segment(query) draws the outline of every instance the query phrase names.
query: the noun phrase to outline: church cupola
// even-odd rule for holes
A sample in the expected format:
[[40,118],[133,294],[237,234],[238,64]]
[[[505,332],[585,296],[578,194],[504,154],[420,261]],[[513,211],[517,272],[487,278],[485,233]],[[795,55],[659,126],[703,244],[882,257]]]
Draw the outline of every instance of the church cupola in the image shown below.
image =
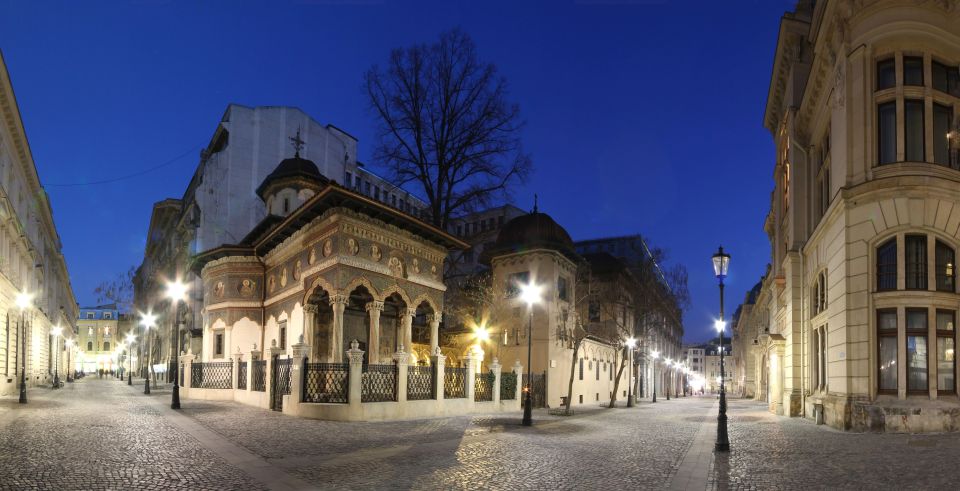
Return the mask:
[[264,180],[257,188],[256,193],[266,203],[268,215],[286,216],[298,208],[329,183],[329,179],[321,174],[314,162],[300,157],[300,152],[304,143],[300,136],[299,128],[296,135],[290,138],[295,150],[295,157],[284,159]]

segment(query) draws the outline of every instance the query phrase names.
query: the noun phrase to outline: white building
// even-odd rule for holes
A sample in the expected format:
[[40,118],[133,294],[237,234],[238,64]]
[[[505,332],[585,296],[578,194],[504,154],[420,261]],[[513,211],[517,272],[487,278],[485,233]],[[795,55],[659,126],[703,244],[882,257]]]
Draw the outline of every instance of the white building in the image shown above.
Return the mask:
[[[27,385],[47,384],[52,380],[54,367],[58,368],[62,379],[66,379],[68,357],[64,337],[51,336],[51,331],[57,325],[61,326],[65,337],[73,337],[77,308],[48,198],[40,182],[5,63],[0,55],[0,180],[0,314],[0,368],[4,375],[0,380],[0,396],[17,392],[22,370],[25,365]],[[15,304],[15,298],[21,291],[33,295],[33,308],[22,312]],[[61,353],[61,359],[51,356],[52,352]]]

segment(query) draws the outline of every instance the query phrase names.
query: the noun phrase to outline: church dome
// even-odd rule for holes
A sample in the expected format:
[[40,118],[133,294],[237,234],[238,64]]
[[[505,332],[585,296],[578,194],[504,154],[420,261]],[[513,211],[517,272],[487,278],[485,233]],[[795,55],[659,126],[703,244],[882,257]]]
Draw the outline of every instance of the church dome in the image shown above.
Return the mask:
[[261,198],[266,199],[265,192],[274,184],[283,181],[294,181],[303,179],[318,184],[325,184],[330,183],[328,179],[320,173],[315,163],[307,159],[301,158],[298,153],[293,157],[285,159],[277,166],[275,170],[265,178],[256,191]]
[[571,257],[576,256],[573,242],[566,230],[557,224],[549,215],[536,211],[514,218],[505,224],[501,229],[493,246],[486,251],[490,257],[506,254],[517,253],[539,248],[551,249]]

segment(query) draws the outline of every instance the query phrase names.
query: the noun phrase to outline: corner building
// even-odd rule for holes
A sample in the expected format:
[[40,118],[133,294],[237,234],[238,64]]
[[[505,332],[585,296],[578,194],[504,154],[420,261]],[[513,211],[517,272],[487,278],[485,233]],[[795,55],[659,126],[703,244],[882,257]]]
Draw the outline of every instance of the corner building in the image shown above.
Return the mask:
[[845,1],[801,2],[781,20],[764,120],[776,143],[773,193],[765,226],[772,248],[771,268],[754,308],[756,344],[757,392],[777,414],[809,417],[844,430],[908,432],[955,430],[960,425],[956,361],[958,297],[956,281],[956,256],[960,241],[960,174],[958,115],[960,104],[960,1]]

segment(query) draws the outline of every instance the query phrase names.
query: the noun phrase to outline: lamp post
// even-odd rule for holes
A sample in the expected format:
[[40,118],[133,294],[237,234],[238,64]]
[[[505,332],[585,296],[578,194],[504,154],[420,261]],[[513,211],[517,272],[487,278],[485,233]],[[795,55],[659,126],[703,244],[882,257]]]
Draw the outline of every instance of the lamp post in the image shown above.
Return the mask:
[[528,380],[525,389],[525,401],[522,425],[527,426],[532,426],[532,364],[532,333],[533,311],[533,305],[540,301],[541,287],[532,283],[522,286],[521,299],[527,303],[529,312],[528,333],[528,361],[527,366]]
[[53,389],[57,389],[60,387],[59,370],[60,347],[59,339],[63,331],[59,325],[52,329],[51,333],[54,337],[54,348],[55,356]]
[[67,375],[66,382],[71,383],[74,381],[72,377],[73,371],[71,361],[71,357],[74,344],[74,339],[68,339],[64,342],[67,349],[68,358],[67,361]]
[[657,379],[657,361],[659,357],[659,352],[654,349],[651,354],[653,361],[653,388],[652,403],[656,403],[657,401],[656,383]]
[[665,361],[666,373],[667,379],[665,387],[666,400],[670,401],[670,389],[672,384],[671,381],[671,377],[673,361],[669,357]]
[[627,380],[628,390],[627,407],[634,407],[633,398],[632,385],[632,381],[631,377],[633,369],[633,352],[636,345],[636,339],[632,337],[626,341],[626,345],[629,350],[628,352],[630,357],[628,367],[628,375]]
[[726,401],[725,395],[724,378],[723,340],[725,327],[723,304],[723,299],[724,285],[723,281],[727,274],[729,265],[730,258],[729,254],[724,253],[722,246],[720,246],[718,252],[713,255],[712,259],[715,275],[719,282],[720,304],[720,316],[715,325],[719,333],[720,361],[721,382],[720,389],[720,396],[717,432],[717,439],[715,445],[715,451],[725,452],[729,451],[729,444],[727,428]]
[[149,395],[150,393],[150,354],[151,356],[149,341],[150,339],[146,332],[152,327],[155,326],[156,319],[156,315],[149,313],[141,313],[141,319],[140,323],[144,330],[144,336],[146,340],[145,347],[146,347],[147,355],[145,358],[147,362],[147,369],[145,375],[144,373],[145,383],[144,394]]
[[25,292],[20,292],[16,298],[16,304],[21,311],[21,318],[20,327],[21,327],[22,365],[19,398],[19,403],[23,404],[27,403],[27,394],[25,373],[27,369],[26,356],[27,348],[26,339],[27,331],[25,321],[25,316],[26,310],[30,307],[32,300],[32,295]]
[[128,347],[128,371],[127,376],[128,385],[132,385],[132,351],[131,347],[135,338],[132,333],[128,333],[126,338]]
[[[178,279],[167,284],[166,296],[175,304],[175,313],[174,326],[176,334],[176,340],[174,366],[179,368],[180,342],[181,335],[180,328],[180,305],[185,300],[188,286]],[[174,372],[171,405],[171,409],[181,409],[178,381],[180,375]]]

